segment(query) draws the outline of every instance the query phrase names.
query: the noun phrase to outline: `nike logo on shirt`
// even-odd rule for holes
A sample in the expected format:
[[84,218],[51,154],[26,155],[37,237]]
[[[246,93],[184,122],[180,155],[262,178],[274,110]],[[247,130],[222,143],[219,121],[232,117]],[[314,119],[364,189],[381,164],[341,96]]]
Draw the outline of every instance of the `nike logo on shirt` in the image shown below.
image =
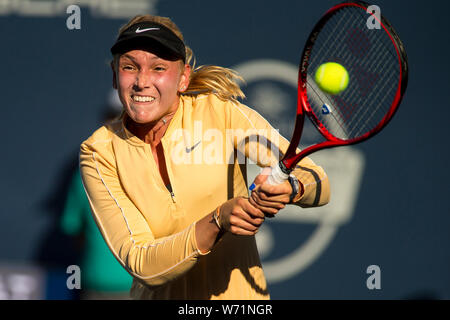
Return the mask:
[[186,153],[189,153],[195,149],[193,148],[195,148],[202,142],[200,141],[199,141],[191,147],[190,148],[186,147],[185,150],[186,148]]

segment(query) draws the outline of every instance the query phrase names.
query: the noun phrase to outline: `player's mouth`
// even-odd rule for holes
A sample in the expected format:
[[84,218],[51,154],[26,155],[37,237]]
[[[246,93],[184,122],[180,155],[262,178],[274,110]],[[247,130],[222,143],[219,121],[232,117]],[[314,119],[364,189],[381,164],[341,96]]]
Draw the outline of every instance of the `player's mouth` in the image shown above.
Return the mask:
[[131,97],[134,102],[143,103],[153,102],[155,99],[155,97],[139,95],[131,95]]

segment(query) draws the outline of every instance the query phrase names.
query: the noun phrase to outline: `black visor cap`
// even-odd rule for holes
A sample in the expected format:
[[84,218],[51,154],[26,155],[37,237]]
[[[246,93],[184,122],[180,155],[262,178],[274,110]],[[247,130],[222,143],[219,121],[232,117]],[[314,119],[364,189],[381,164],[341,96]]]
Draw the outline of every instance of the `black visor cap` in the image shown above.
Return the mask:
[[177,60],[181,59],[184,63],[186,59],[186,53],[185,46],[182,40],[169,29],[161,24],[150,22],[143,22],[132,25],[121,34],[111,49],[111,54],[119,54],[138,49],[152,52],[162,58],[168,60]]

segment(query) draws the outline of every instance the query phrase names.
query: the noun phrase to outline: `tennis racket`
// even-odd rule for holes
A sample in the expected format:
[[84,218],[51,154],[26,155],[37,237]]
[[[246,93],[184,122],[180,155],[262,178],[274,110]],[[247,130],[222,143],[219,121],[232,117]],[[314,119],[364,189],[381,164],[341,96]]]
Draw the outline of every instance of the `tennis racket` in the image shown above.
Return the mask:
[[[294,131],[288,148],[278,166],[273,167],[267,182],[274,185],[284,182],[300,160],[314,152],[327,148],[355,144],[369,139],[386,127],[398,109],[407,86],[408,72],[407,56],[401,40],[389,22],[380,14],[369,9],[369,4],[357,1],[338,4],[328,10],[318,22],[310,34],[303,51],[299,68],[298,79],[297,114]],[[319,66],[328,62],[337,62],[348,71],[349,79],[347,88],[338,94],[330,94],[321,90],[315,80],[315,75]],[[305,113],[326,140],[308,147],[297,153],[297,149],[302,133]]]

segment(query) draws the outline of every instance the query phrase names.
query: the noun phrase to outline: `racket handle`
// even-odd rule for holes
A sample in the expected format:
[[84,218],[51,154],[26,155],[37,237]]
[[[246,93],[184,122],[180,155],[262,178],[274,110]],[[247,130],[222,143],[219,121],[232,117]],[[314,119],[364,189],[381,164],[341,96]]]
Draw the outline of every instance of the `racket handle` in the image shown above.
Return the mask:
[[[272,170],[271,171],[267,179],[267,183],[271,185],[277,185],[282,183],[286,180],[288,179],[289,175],[281,170],[280,164],[278,164],[274,167],[270,168]],[[253,182],[249,189],[251,192],[256,186]],[[264,170],[269,169],[268,167]]]
[[277,185],[282,183],[288,179],[289,175],[289,174],[284,173],[281,169],[279,164],[276,165],[276,166],[272,168],[271,173],[268,178],[267,181],[270,185]]

